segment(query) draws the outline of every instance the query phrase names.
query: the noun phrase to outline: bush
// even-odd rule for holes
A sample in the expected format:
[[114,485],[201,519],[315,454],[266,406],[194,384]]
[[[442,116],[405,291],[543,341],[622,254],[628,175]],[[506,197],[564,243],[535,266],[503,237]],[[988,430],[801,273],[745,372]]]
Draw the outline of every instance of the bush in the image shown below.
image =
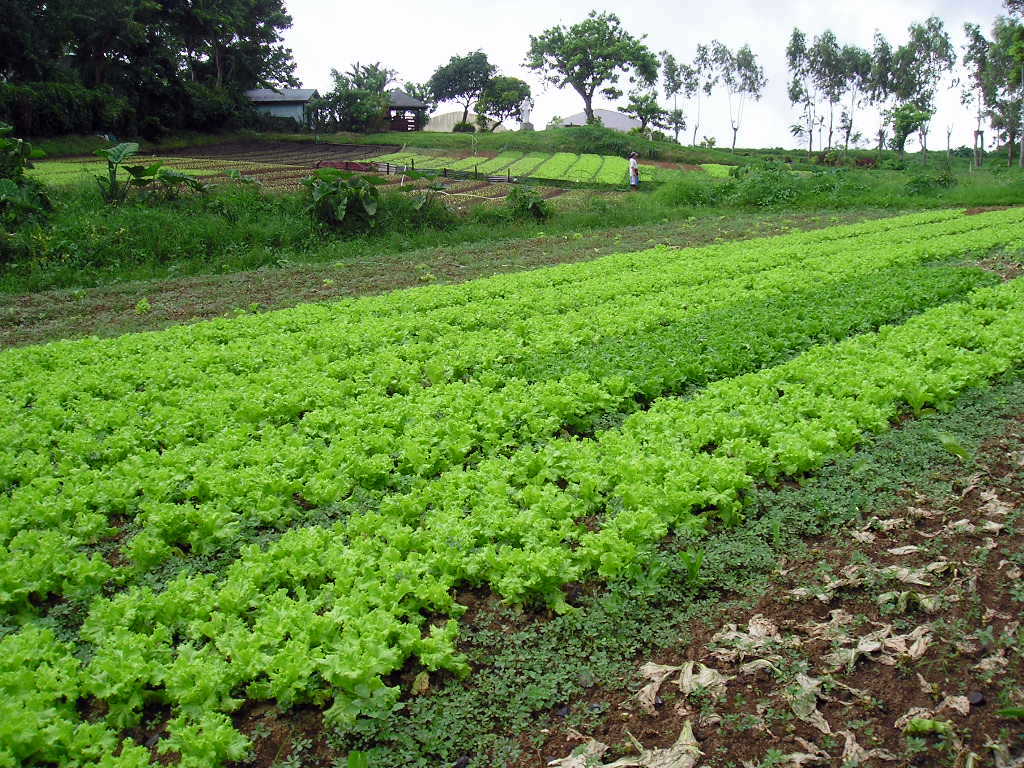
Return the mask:
[[831,170],[815,172],[805,185],[805,193],[811,196],[815,204],[826,203],[831,206],[843,207],[851,202],[851,198],[865,191],[867,187],[856,173],[844,168],[839,168]]
[[549,202],[544,199],[534,187],[525,185],[516,185],[506,198],[505,208],[510,219],[527,219],[544,220],[550,217],[552,213],[552,208]]
[[[42,185],[36,181],[25,176],[24,170],[32,167],[32,158],[38,155],[29,143],[12,136],[13,127],[0,122],[0,222],[5,244],[7,240],[6,233],[11,232],[29,220],[44,217],[52,208],[50,199]],[[2,252],[4,259],[9,256],[9,248],[3,247]]]
[[347,232],[363,232],[376,226],[380,197],[377,187],[383,180],[372,177],[366,177],[332,168],[320,168],[301,182],[306,188],[308,201],[307,210],[318,227]]
[[906,189],[909,194],[916,195],[933,193],[941,189],[947,189],[957,185],[958,181],[950,168],[947,166],[940,169],[916,169],[906,184]]
[[452,131],[454,133],[476,133],[476,127],[472,124],[468,122],[459,122],[453,126]]
[[429,192],[406,192],[388,191],[382,196],[379,208],[377,230],[393,232],[420,231],[429,229],[438,230],[449,230],[458,223],[458,216],[435,196]]
[[791,202],[797,197],[799,190],[799,183],[796,177],[787,169],[774,165],[762,163],[756,165],[736,166],[732,172],[733,176],[728,193],[730,200],[738,205],[762,207],[773,207]]
[[664,184],[656,190],[656,195],[659,200],[667,205],[678,206],[703,207],[716,204],[720,196],[721,185],[712,184],[702,181],[697,173],[691,173]]

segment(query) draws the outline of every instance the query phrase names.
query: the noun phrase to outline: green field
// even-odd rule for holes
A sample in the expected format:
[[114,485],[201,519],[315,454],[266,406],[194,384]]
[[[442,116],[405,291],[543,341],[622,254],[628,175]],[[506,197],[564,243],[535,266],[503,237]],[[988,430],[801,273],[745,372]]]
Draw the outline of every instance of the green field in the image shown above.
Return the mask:
[[[462,158],[423,154],[412,150],[373,157],[374,162],[383,162],[411,166],[418,169],[448,169],[477,172],[483,174],[503,174],[553,180],[621,186],[628,184],[628,159],[609,155],[511,151],[501,152],[496,157],[474,156]],[[660,182],[681,178],[685,171],[640,164],[641,181]]]
[[325,725],[340,728],[391,712],[401,691],[388,678],[401,669],[469,671],[456,643],[460,631],[458,589],[487,588],[511,603],[567,612],[566,584],[629,578],[667,535],[688,540],[746,525],[751,489],[805,475],[903,419],[946,404],[1024,363],[1024,280],[1004,282],[970,263],[979,256],[1024,246],[1024,211],[1006,210],[965,217],[960,211],[937,211],[808,232],[680,250],[661,247],[517,274],[172,328],[161,332],[26,347],[0,353],[0,692],[0,764],[148,766],[154,755],[129,735],[155,709],[168,713],[151,746],[191,767],[245,759],[249,743],[231,717],[254,702],[322,707]]

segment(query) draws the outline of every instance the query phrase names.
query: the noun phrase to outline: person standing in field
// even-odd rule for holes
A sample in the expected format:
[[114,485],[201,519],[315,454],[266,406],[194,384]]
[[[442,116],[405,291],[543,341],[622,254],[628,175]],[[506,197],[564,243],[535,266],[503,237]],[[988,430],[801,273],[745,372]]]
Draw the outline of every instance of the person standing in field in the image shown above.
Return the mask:
[[632,152],[629,157],[629,181],[631,190],[638,191],[639,187],[639,179],[638,156],[637,152]]

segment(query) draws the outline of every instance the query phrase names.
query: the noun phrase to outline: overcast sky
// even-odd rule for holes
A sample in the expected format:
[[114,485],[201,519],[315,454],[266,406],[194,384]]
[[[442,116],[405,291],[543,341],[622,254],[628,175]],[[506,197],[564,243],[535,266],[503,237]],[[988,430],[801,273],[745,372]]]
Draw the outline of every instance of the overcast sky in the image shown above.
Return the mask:
[[[670,50],[680,61],[691,61],[697,44],[719,39],[734,49],[748,42],[762,65],[769,81],[762,100],[746,106],[737,146],[796,146],[788,127],[799,118],[788,102],[785,48],[794,25],[811,36],[832,28],[841,43],[870,48],[876,29],[896,45],[905,41],[908,24],[938,14],[962,55],[964,22],[980,23],[986,32],[1003,9],[1001,0],[865,0],[842,4],[818,0],[779,0],[771,4],[756,0],[719,0],[713,3],[670,4],[659,0],[616,0],[596,5],[588,0],[494,2],[474,8],[467,0],[392,0],[382,5],[321,0],[285,0],[294,24],[285,34],[285,44],[293,49],[302,86],[330,90],[330,68],[347,70],[353,62],[380,62],[399,71],[399,81],[424,81],[452,56],[481,48],[502,73],[522,78],[531,85],[536,105],[532,122],[540,128],[554,115],[565,116],[582,111],[582,101],[572,89],[545,88],[536,74],[522,67],[530,36],[558,24],[570,25],[584,18],[591,9],[616,13],[630,34],[647,36],[646,42],[653,51]],[[947,126],[953,127],[952,146],[972,144],[973,119],[959,103],[959,90],[945,82],[928,141],[931,148],[945,147]],[[731,141],[726,93],[717,90],[703,108],[699,135],[715,136],[720,146]],[[870,136],[877,127],[877,118],[865,112],[856,127]],[[601,103],[596,96],[594,106],[614,109],[626,102]],[[692,120],[695,111],[693,104],[680,104]],[[439,114],[459,107],[441,106]]]

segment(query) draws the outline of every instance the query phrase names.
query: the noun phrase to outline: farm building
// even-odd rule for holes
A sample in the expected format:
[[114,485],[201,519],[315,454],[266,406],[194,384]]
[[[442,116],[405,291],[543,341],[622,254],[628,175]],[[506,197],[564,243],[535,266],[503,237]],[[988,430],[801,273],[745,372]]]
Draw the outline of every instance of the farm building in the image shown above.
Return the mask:
[[[426,120],[427,104],[414,98],[400,89],[393,89],[388,94],[390,103],[387,116],[391,131],[416,131]],[[418,119],[419,115],[423,119]]]
[[[455,111],[440,115],[432,116],[424,129],[425,131],[436,132],[451,132],[454,126],[462,121],[462,111]],[[470,112],[467,117],[467,121],[474,126],[478,125],[476,113]],[[508,130],[503,125],[498,124],[494,131],[500,132]],[[488,119],[487,124],[488,129],[492,128],[496,121]]]
[[[604,126],[620,132],[627,133],[633,129],[641,126],[640,121],[616,111],[601,109],[593,109],[596,118],[600,119]],[[559,125],[569,126],[587,125],[587,119],[584,111],[561,120]]]
[[309,105],[311,100],[320,96],[315,89],[252,89],[245,92],[246,96],[258,112],[277,117],[291,118],[300,126],[309,126],[312,115]]

